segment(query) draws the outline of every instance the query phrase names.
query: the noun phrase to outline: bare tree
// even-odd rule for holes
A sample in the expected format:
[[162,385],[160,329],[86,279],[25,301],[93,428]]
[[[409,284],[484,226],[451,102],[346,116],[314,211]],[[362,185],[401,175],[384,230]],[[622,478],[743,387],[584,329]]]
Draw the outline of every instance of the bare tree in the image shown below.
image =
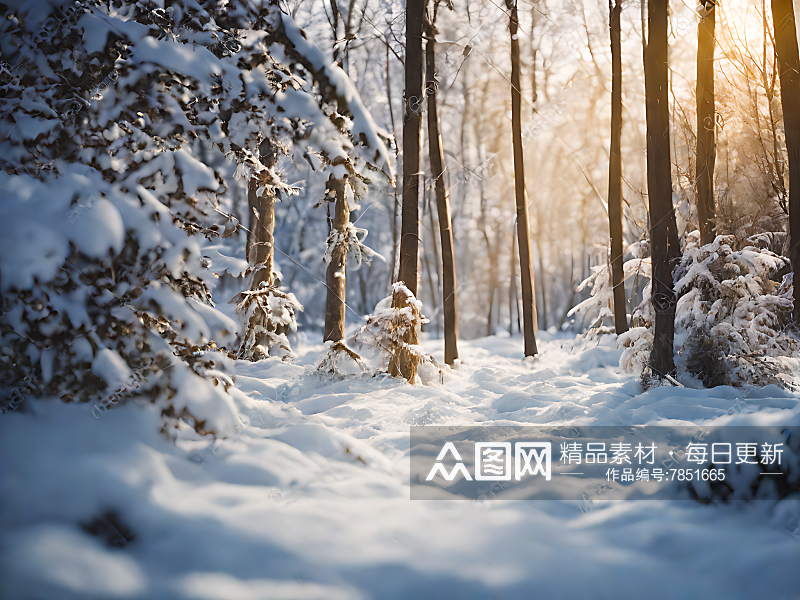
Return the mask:
[[621,142],[622,110],[622,88],[621,35],[620,30],[621,0],[615,0],[614,4],[609,0],[612,67],[611,137],[610,144],[608,209],[611,250],[611,273],[613,293],[615,331],[619,335],[628,330],[626,303],[623,268],[623,218],[622,195]]
[[518,13],[516,0],[506,0],[506,5],[510,12],[509,33],[510,31],[512,72],[511,78],[512,120],[516,209],[522,289],[524,344],[524,356],[535,356],[538,352],[535,334],[537,321],[529,235],[527,197],[524,179],[524,159],[522,141],[521,110],[520,53],[518,34]]
[[680,253],[675,215],[673,210],[670,151],[668,88],[668,10],[669,0],[649,0],[647,10],[648,14],[647,35],[644,58],[647,134],[647,176],[649,203],[651,249],[653,266],[652,301],[655,312],[655,329],[653,347],[649,364],[656,377],[671,376],[675,370],[673,351],[675,308],[676,303],[672,277],[673,261]]
[[794,289],[794,303],[793,318],[796,325],[800,325],[800,109],[797,105],[800,101],[800,60],[798,49],[796,22],[792,0],[772,0],[775,47],[780,65],[780,87],[789,170],[789,218],[790,258],[792,265]]
[[452,366],[458,357],[457,340],[458,335],[456,297],[456,276],[454,247],[449,200],[444,177],[444,160],[440,130],[436,96],[437,84],[435,77],[436,71],[436,40],[435,17],[439,5],[436,1],[432,19],[426,23],[426,74],[427,80],[426,89],[428,113],[427,117],[429,149],[429,157],[436,198],[442,253],[442,285],[445,347],[444,354],[446,363]]
[[697,192],[696,197],[701,243],[708,244],[714,240],[713,220],[715,216],[714,175],[716,155],[715,140],[716,121],[715,108],[714,65],[715,39],[715,22],[716,12],[713,0],[708,0],[702,9],[704,13],[698,25],[697,74],[696,91],[697,113],[696,174],[695,179]]

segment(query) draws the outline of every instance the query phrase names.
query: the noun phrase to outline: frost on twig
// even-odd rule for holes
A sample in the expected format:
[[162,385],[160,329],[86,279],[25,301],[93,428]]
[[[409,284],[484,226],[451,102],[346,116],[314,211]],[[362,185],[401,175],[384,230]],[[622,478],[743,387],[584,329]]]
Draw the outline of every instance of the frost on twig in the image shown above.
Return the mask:
[[383,260],[383,256],[366,246],[363,242],[367,234],[367,230],[355,227],[353,223],[348,222],[345,226],[345,231],[342,232],[337,229],[332,229],[326,241],[326,251],[323,259],[326,264],[330,262],[334,251],[340,244],[344,244],[346,248],[346,258],[357,266],[359,266],[363,263],[370,264],[373,257],[378,257]]

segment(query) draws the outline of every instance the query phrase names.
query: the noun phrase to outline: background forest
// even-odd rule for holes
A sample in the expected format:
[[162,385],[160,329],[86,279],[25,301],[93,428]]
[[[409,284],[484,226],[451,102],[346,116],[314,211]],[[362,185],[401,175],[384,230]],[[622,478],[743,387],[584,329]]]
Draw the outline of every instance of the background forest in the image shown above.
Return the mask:
[[[790,329],[792,289],[789,260],[790,165],[780,85],[798,85],[791,53],[777,56],[770,7],[764,2],[658,6],[580,2],[421,4],[410,7],[372,0],[247,4],[52,3],[30,0],[7,6],[3,30],[3,198],[11,224],[2,252],[4,366],[14,403],[35,390],[88,399],[103,389],[124,395],[180,356],[201,372],[192,355],[219,347],[241,359],[290,355],[293,335],[299,340],[354,341],[396,355],[412,348],[413,363],[426,356],[413,349],[418,327],[433,340],[451,335],[444,362],[454,364],[456,329],[446,325],[448,309],[462,339],[523,331],[525,309],[534,309],[531,325],[550,332],[610,331],[615,302],[624,367],[660,378],[674,373],[672,343],[648,359],[659,314],[677,310],[675,353],[680,374],[707,385],[785,381],[797,343]],[[650,21],[654,34],[667,36],[652,64],[668,66],[652,102],[664,108],[662,152],[648,152],[643,55]],[[407,284],[422,305],[405,316],[379,304],[395,281]],[[364,363],[341,343],[321,358],[320,369],[343,373]],[[429,50],[408,71],[405,15],[412,13]],[[404,124],[410,114],[421,123],[420,166],[405,160]],[[670,243],[654,267],[659,288],[651,295],[650,234],[664,230]],[[519,119],[520,165],[515,169],[511,116]],[[422,79],[418,96],[405,91],[412,70]],[[619,47],[614,81],[608,31]],[[532,329],[525,334],[525,355],[535,354]],[[509,22],[519,63],[515,71],[509,45]],[[622,224],[609,251],[609,225]],[[660,182],[648,196],[648,171]],[[442,140],[432,162],[428,141]],[[613,103],[622,109],[609,129]],[[519,107],[512,110],[512,89],[519,92]],[[403,365],[387,364],[413,380]]]

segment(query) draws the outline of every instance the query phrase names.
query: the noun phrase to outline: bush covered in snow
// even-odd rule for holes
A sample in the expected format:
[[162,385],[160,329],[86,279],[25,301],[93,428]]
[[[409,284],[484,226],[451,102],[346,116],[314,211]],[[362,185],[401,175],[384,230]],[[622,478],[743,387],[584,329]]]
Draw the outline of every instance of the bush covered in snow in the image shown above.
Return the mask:
[[[697,378],[704,386],[787,383],[787,373],[796,368],[800,338],[791,328],[792,292],[792,277],[789,260],[772,252],[783,238],[762,234],[739,243],[734,236],[718,236],[712,244],[700,247],[698,231],[688,233],[682,257],[674,270],[674,289],[679,298],[676,309],[675,344],[679,377]],[[646,374],[653,341],[653,312],[649,283],[642,294],[643,299],[632,315],[632,328],[617,339],[622,352],[620,364],[623,369],[641,376]],[[612,316],[613,293],[607,266],[594,267],[591,275],[578,290],[591,286],[592,296],[572,309],[569,314],[582,314],[591,325],[590,330],[600,328],[605,318]],[[626,281],[635,275],[650,279],[650,260],[639,258],[626,261],[624,270]]]
[[[385,148],[346,75],[337,67],[325,65],[321,54],[276,3],[177,0],[166,5],[128,1],[11,0],[0,26],[0,45],[4,61],[0,66],[0,189],[5,220],[0,238],[0,289],[2,293],[0,341],[3,411],[18,406],[25,394],[50,394],[72,401],[96,400],[104,408],[135,392],[163,405],[164,414],[192,422],[198,431],[231,432],[237,423],[230,398],[225,392],[227,354],[218,348],[234,345],[237,324],[215,308],[211,297],[219,274],[243,275],[248,263],[231,255],[242,228],[232,212],[234,177],[279,199],[295,192],[281,174],[282,163],[304,159],[320,172],[337,160],[346,160],[361,174],[380,170],[368,160],[388,162]],[[248,324],[258,312],[269,312],[270,342],[285,347],[299,304],[283,290],[258,290],[238,297],[240,313]],[[240,352],[250,338],[247,333],[239,344]]]
[[712,244],[699,246],[697,231],[688,236],[682,259],[674,271],[675,290],[679,297],[676,312],[676,344],[679,348],[679,368],[700,380],[705,386],[780,383],[782,373],[791,367],[790,359],[800,348],[797,332],[790,330],[792,306],[790,264],[788,259],[755,245],[738,246],[733,236],[718,236]]

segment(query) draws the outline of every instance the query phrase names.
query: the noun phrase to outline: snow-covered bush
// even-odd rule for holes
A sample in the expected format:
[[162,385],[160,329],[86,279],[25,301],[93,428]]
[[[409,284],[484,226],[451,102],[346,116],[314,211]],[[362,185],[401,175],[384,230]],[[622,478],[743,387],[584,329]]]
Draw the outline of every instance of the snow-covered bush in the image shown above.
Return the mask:
[[684,371],[696,377],[706,386],[780,383],[780,375],[789,364],[787,360],[799,349],[797,334],[790,331],[792,303],[790,277],[784,276],[789,268],[789,260],[765,248],[749,245],[738,249],[734,236],[718,236],[712,244],[699,246],[697,231],[688,236],[683,256],[674,273],[675,290],[679,297],[676,312],[676,344],[679,348],[680,364]]
[[622,349],[622,353],[620,357],[620,366],[624,371],[632,373],[638,377],[642,376],[648,363],[654,339],[654,335],[651,327],[633,327],[618,337],[617,346]]
[[[398,360],[411,359],[416,373],[416,366],[420,363],[430,363],[438,369],[436,362],[421,346],[407,343],[405,339],[407,331],[416,330],[418,334],[422,325],[429,322],[422,314],[422,304],[402,282],[393,283],[392,295],[379,303],[372,315],[368,316],[366,322],[353,337],[352,343],[357,347],[366,349],[376,354],[376,370],[383,372],[396,373],[399,369]],[[393,297],[401,294],[404,299],[404,307],[392,307]],[[413,382],[414,376],[408,379]]]
[[[178,0],[166,5],[128,1],[11,0],[0,26],[0,179],[4,220],[0,244],[0,362],[3,410],[17,406],[26,394],[45,393],[76,401],[96,400],[104,408],[135,392],[163,405],[165,415],[188,420],[199,430],[225,434],[237,426],[233,406],[224,389],[226,355],[216,348],[234,343],[236,323],[214,308],[212,293],[219,273],[243,274],[248,263],[233,256],[227,241],[242,229],[233,214],[229,160],[236,160],[235,177],[256,185],[256,195],[272,194],[276,199],[294,192],[281,175],[282,163],[304,159],[321,171],[338,158],[350,160],[359,173],[380,170],[359,155],[367,152],[389,163],[384,148],[346,76],[321,64],[314,47],[295,24],[272,3]],[[272,341],[283,346],[299,305],[284,291],[256,292],[239,298],[240,312],[248,324],[257,311],[275,311]],[[333,89],[343,102],[322,100],[320,88]]]
[[[293,294],[284,292],[274,286],[270,286],[264,281],[258,290],[243,290],[230,301],[237,304],[236,311],[242,323],[246,325],[243,329],[237,356],[241,358],[250,358],[257,360],[271,356],[291,357],[291,348],[287,335],[297,330],[295,312],[304,310]],[[262,345],[261,340],[267,342]]]

